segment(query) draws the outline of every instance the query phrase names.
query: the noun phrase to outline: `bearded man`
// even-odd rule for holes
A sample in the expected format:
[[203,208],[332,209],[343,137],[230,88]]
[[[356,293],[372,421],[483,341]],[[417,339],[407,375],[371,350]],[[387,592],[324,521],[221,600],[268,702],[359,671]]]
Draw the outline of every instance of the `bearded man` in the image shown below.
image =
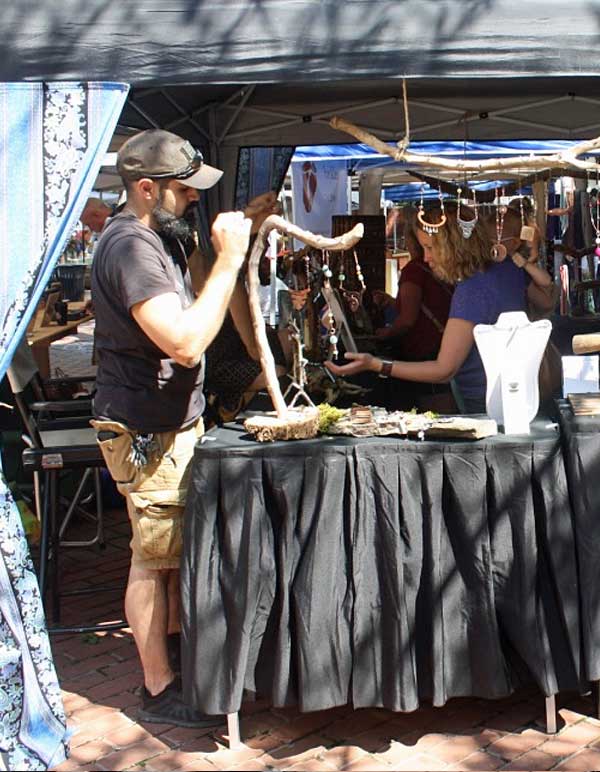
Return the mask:
[[[106,223],[95,252],[92,273],[92,296],[96,314],[97,388],[94,400],[95,426],[108,469],[126,500],[132,531],[132,557],[125,599],[125,612],[136,642],[144,674],[140,721],[202,727],[220,724],[224,717],[205,716],[183,702],[176,661],[179,625],[179,570],[183,513],[194,446],[202,432],[204,351],[220,329],[247,250],[252,223],[242,212],[221,213],[211,228],[216,260],[198,296],[193,291],[183,245],[191,235],[186,212],[198,202],[200,190],[212,187],[223,173],[203,162],[202,154],[183,138],[163,130],[147,130],[128,139],[118,153],[117,168],[128,194],[125,208]],[[250,212],[263,219],[276,200],[266,195]],[[177,642],[169,658],[169,641]]]

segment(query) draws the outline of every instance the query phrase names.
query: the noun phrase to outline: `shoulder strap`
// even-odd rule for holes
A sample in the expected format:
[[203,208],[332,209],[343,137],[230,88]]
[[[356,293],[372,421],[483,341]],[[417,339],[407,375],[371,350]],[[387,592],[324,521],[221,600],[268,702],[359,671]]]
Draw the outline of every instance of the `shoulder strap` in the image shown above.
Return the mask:
[[421,309],[428,319],[433,323],[435,327],[438,332],[443,333],[444,327],[429,308],[423,303],[421,303]]

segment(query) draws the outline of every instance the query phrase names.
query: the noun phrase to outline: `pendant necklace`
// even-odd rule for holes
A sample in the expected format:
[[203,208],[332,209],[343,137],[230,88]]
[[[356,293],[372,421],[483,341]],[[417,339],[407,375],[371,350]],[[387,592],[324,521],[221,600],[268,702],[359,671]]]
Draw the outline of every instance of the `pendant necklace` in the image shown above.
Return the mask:
[[595,240],[596,247],[594,251],[595,255],[600,257],[600,198],[599,175],[597,168],[596,175],[596,193],[594,198],[590,197],[589,202],[589,210],[591,223],[596,235]]
[[[491,256],[493,261],[497,262],[501,262],[507,257],[507,250],[505,246],[502,242],[502,237],[506,210],[506,206],[502,205],[498,193],[498,188],[496,188],[496,234],[497,238],[496,242],[491,249]],[[502,189],[502,194],[504,193],[504,189]]]
[[473,205],[474,217],[468,221],[461,218],[461,197],[462,189],[458,186],[457,193],[457,211],[456,215],[457,223],[464,239],[469,239],[471,236],[478,220],[478,214],[475,189],[473,192]]
[[[334,314],[333,314],[330,302],[327,307],[327,322],[328,328],[327,332],[328,346],[328,350],[327,354],[329,358],[336,359],[339,354],[337,346],[338,340]],[[329,254],[323,249],[322,273],[323,271],[323,284],[326,289],[331,289],[330,280],[332,276],[332,272],[329,266]]]
[[441,184],[438,188],[438,197],[440,201],[441,217],[438,223],[431,223],[424,219],[425,212],[424,205],[424,184],[421,188],[421,196],[417,214],[417,219],[423,231],[429,235],[437,234],[440,228],[444,226],[447,220],[444,209],[444,204],[443,195],[441,189]]

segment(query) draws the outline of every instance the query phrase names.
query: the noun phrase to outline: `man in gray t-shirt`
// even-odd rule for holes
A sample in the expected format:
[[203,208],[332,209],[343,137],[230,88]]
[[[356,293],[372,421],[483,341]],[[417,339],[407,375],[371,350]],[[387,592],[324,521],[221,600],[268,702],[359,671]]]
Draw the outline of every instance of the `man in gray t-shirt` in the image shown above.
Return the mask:
[[[92,269],[92,296],[95,309],[98,370],[94,408],[99,442],[111,475],[126,498],[132,530],[132,559],[125,599],[126,614],[135,639],[144,673],[142,721],[204,727],[221,723],[222,717],[207,717],[183,703],[181,685],[168,654],[168,639],[179,630],[179,565],[183,514],[194,444],[202,432],[204,352],[221,327],[248,245],[251,223],[241,211],[219,214],[211,228],[216,260],[199,296],[193,294],[181,243],[190,235],[185,212],[199,200],[198,190],[214,185],[222,172],[203,163],[201,154],[183,139],[167,131],[149,129],[127,140],[118,152],[117,167],[128,193],[125,209],[107,223],[98,242]],[[273,203],[267,196],[259,213],[264,217]]]

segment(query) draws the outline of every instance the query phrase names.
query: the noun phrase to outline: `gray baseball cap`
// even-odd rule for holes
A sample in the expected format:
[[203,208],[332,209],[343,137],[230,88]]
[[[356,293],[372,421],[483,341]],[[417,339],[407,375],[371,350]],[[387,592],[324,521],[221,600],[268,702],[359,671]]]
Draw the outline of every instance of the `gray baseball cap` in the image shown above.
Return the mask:
[[159,129],[151,129],[132,136],[122,145],[117,155],[117,171],[124,180],[136,180],[146,177],[153,179],[176,179],[184,185],[198,189],[208,189],[217,183],[223,174],[221,170],[204,163],[202,153],[188,141],[168,131]]

